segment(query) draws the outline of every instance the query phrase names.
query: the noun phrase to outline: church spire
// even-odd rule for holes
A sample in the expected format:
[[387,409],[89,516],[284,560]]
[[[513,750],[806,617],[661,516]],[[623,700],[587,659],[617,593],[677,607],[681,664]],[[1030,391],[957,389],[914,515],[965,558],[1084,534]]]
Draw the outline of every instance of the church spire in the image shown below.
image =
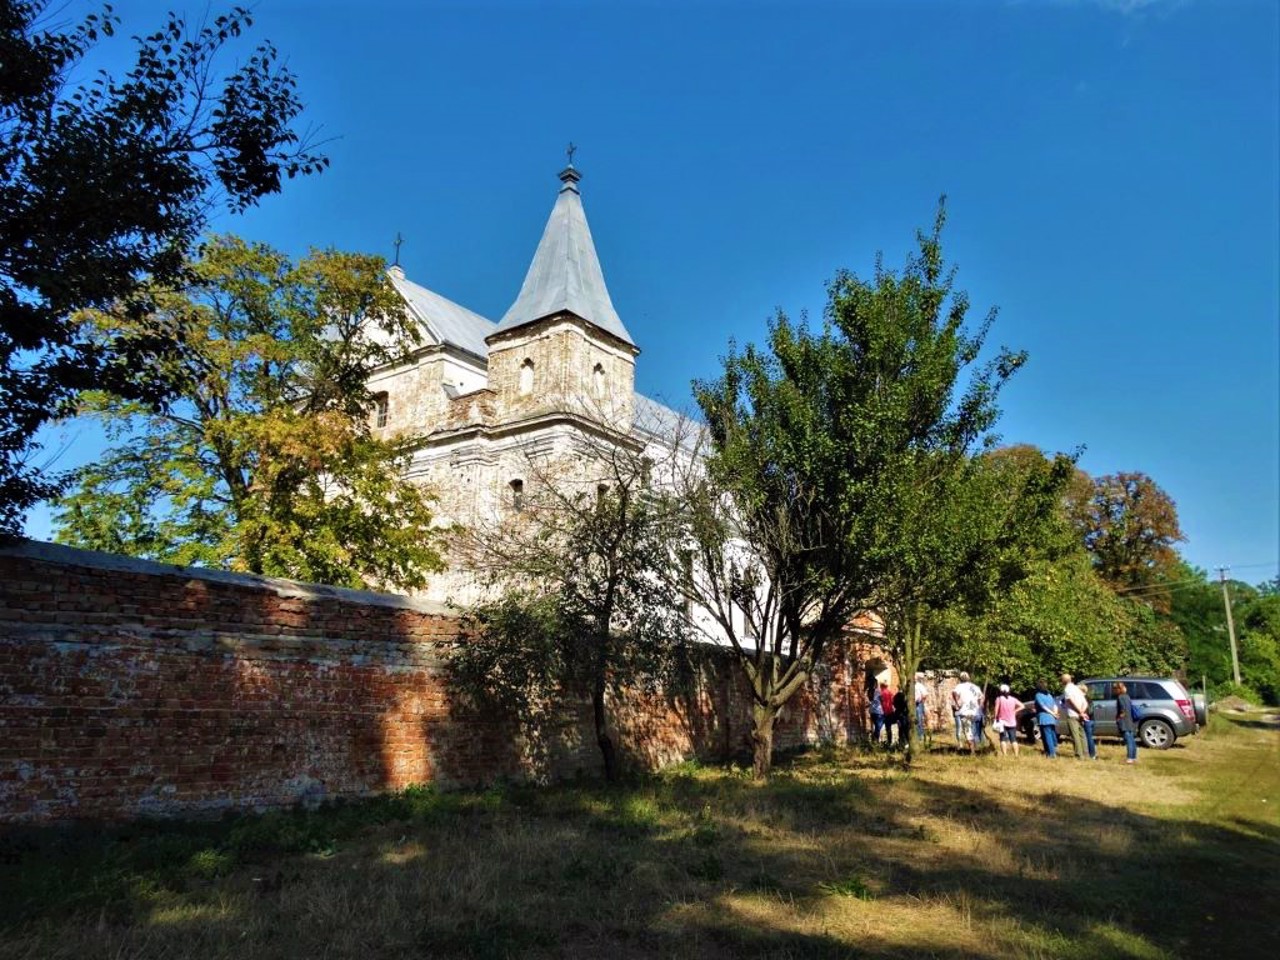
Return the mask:
[[582,174],[573,166],[571,145],[570,163],[559,175],[562,186],[518,296],[499,324],[497,332],[507,331],[562,312],[571,313],[630,345],[635,345],[612,304],[587,222],[578,186]]

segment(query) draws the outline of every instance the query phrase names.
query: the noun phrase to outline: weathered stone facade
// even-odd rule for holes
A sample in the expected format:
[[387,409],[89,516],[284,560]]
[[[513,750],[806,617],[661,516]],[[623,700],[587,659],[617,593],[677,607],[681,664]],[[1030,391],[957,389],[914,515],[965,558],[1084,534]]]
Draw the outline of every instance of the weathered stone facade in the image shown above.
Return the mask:
[[[592,486],[591,467],[580,451],[622,443],[636,449],[663,441],[651,422],[673,423],[678,419],[672,411],[635,393],[635,364],[639,351],[612,307],[583,212],[573,167],[561,173],[562,187],[518,298],[499,325],[409,281],[400,268],[392,268],[391,279],[423,332],[424,346],[407,362],[377,372],[369,386],[381,398],[373,426],[380,433],[418,438],[408,475],[434,492],[441,524],[464,532],[495,528],[511,512],[534,473],[568,468],[582,475],[564,478]],[[465,605],[481,597],[481,586],[456,546],[445,546],[449,571],[433,579],[423,596],[443,602]],[[637,405],[644,404],[650,429],[637,424]]]

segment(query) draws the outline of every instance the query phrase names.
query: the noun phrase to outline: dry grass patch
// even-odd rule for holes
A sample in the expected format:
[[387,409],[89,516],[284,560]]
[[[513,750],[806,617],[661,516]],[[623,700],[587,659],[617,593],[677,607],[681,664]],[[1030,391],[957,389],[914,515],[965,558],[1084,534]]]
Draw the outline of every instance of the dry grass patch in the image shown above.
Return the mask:
[[1014,958],[1268,956],[1280,953],[1268,905],[1280,894],[1279,729],[1216,717],[1210,732],[1129,768],[1109,745],[1101,762],[964,756],[938,750],[907,771],[896,757],[828,750],[784,764],[770,784],[754,785],[740,770],[686,765],[622,788],[588,785],[451,794],[420,790],[359,804],[214,824],[141,825],[122,830],[12,831],[4,837],[0,873],[0,957],[90,960],[100,957],[431,958],[626,958],[961,957]]

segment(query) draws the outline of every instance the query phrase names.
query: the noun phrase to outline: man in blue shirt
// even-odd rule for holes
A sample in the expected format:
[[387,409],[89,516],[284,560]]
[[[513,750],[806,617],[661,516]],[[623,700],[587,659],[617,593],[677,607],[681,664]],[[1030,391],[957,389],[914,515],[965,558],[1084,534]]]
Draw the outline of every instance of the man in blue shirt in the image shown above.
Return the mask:
[[1035,696],[1035,702],[1037,710],[1037,718],[1046,755],[1051,758],[1056,758],[1057,738],[1057,721],[1059,714],[1059,708],[1055,699],[1049,692],[1047,683],[1044,679],[1037,681],[1037,692]]

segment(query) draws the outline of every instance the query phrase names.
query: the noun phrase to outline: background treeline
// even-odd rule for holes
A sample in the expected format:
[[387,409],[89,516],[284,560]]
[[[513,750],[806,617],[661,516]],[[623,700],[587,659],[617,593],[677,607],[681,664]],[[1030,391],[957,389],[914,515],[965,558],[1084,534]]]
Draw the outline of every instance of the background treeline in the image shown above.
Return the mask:
[[[1150,477],[1134,471],[1092,478],[1079,469],[1065,489],[1057,519],[1044,527],[1045,538],[1026,550],[1027,575],[976,615],[954,607],[939,611],[932,624],[936,643],[928,665],[940,668],[963,666],[992,681],[1008,681],[1018,689],[1066,671],[1080,676],[1126,672],[1182,675],[1194,686],[1206,681],[1213,696],[1235,695],[1276,704],[1280,689],[1280,593],[1275,582],[1255,587],[1236,581],[1228,581],[1237,635],[1242,685],[1234,685],[1222,584],[1180,558],[1175,545],[1183,540],[1174,502]],[[1013,446],[987,454],[997,467],[1016,474],[1045,459],[1034,446]]]

